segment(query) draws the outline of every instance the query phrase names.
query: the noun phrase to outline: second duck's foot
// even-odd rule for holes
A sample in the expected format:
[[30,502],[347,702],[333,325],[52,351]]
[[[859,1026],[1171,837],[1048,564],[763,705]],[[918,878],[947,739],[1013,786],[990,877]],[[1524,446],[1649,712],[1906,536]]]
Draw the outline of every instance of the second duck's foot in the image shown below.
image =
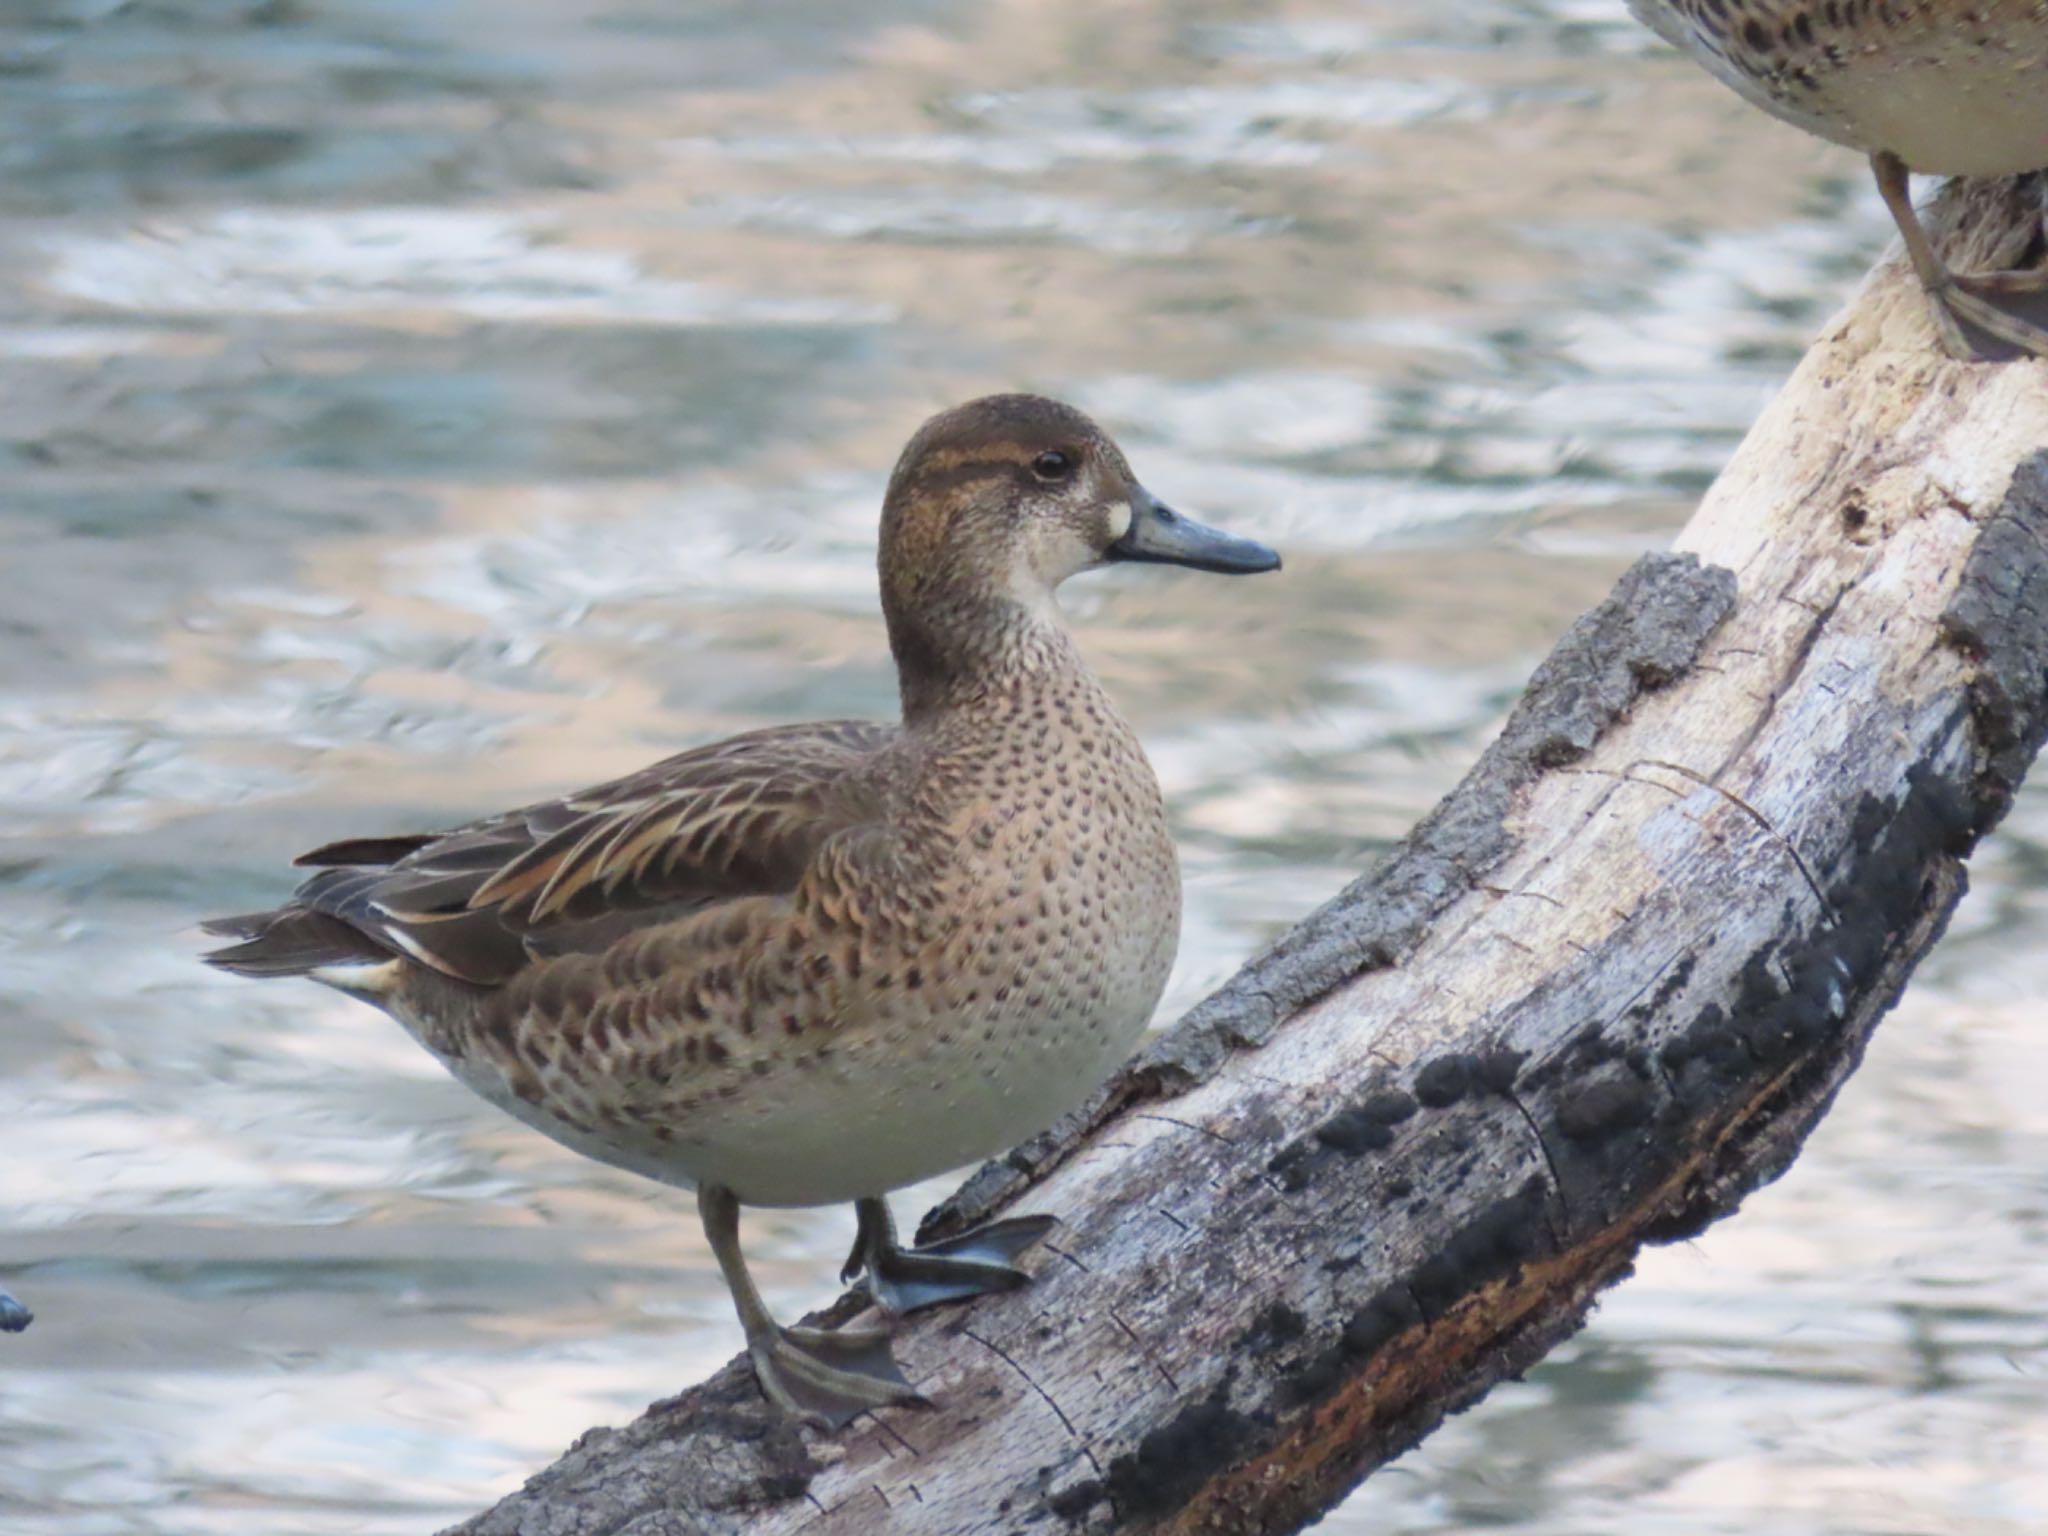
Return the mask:
[[867,1410],[889,1405],[922,1406],[927,1404],[902,1374],[890,1351],[888,1331],[872,1329],[825,1330],[801,1327],[776,1327],[749,1337],[749,1353],[764,1394],[785,1411],[839,1429]]
[[2048,269],[1950,274],[1947,290],[1935,302],[1944,302],[1960,321],[2020,354],[2048,358]]
[[1970,274],[1952,272],[1934,247],[1911,201],[1909,168],[1894,153],[1880,152],[1870,158],[1878,189],[1899,230],[1910,263],[1925,290],[1939,343],[1949,356],[1961,361],[2003,361],[2014,355],[2048,355],[2048,273],[2020,270]]
[[1029,1283],[1029,1276],[1013,1262],[1058,1223],[1049,1214],[998,1220],[951,1238],[909,1249],[899,1246],[884,1202],[859,1201],[861,1231],[841,1277],[846,1280],[864,1272],[866,1288],[877,1304],[890,1313],[903,1314],[948,1302],[1016,1289]]

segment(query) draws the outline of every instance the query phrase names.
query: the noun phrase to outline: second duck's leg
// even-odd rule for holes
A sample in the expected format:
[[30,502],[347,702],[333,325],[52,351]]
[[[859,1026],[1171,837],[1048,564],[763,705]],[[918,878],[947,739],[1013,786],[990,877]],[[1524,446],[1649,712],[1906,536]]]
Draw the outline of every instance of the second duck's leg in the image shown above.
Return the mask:
[[705,1233],[731,1293],[764,1395],[785,1411],[839,1428],[863,1411],[884,1405],[923,1403],[892,1359],[886,1330],[789,1328],[775,1324],[748,1272],[738,1240],[738,1198],[720,1186],[705,1186],[699,1190],[699,1207]]
[[2010,271],[1976,274],[1953,273],[1933,248],[1911,200],[1909,168],[1895,155],[1880,152],[1870,158],[1880,193],[1902,236],[1908,257],[1926,293],[1943,350],[1959,360],[1978,360],[1982,355],[1963,333],[1959,319],[2023,353],[2048,357],[2048,329],[2009,308],[2013,301],[2048,292],[2048,271]]
[[906,1249],[899,1244],[887,1201],[872,1196],[856,1202],[860,1230],[841,1276],[846,1281],[864,1272],[869,1293],[887,1311],[900,1314],[947,1302],[1028,1285],[1030,1277],[1012,1261],[1051,1230],[1057,1219],[1048,1215],[1018,1217],[989,1223],[965,1233],[928,1245]]

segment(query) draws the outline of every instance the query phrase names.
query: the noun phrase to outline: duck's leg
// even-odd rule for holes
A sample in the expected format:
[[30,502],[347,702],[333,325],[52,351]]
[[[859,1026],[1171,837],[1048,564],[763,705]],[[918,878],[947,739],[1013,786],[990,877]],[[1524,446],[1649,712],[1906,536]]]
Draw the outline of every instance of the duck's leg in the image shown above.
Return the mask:
[[1056,1218],[1046,1215],[1019,1217],[989,1223],[965,1233],[925,1246],[906,1249],[899,1244],[890,1210],[884,1199],[872,1197],[856,1201],[860,1229],[840,1278],[849,1281],[864,1272],[869,1293],[888,1312],[900,1314],[939,1304],[1028,1285],[1030,1276],[1013,1265],[1015,1259],[1056,1225]]
[[867,1409],[893,1404],[920,1404],[924,1401],[903,1377],[890,1352],[887,1330],[865,1329],[826,1330],[778,1325],[769,1313],[745,1265],[738,1234],[739,1202],[729,1190],[714,1185],[699,1188],[699,1207],[705,1233],[731,1293],[763,1393],[785,1411],[839,1428]]
[[1964,336],[1959,319],[2025,354],[2048,357],[2048,329],[2009,308],[2013,300],[2048,293],[2048,270],[2015,270],[1976,274],[1952,272],[1933,249],[1910,198],[1910,171],[1897,156],[1881,151],[1870,158],[1881,196],[1900,231],[1910,261],[1927,295],[1937,332],[1946,353],[1960,360],[1980,360],[1983,354]]

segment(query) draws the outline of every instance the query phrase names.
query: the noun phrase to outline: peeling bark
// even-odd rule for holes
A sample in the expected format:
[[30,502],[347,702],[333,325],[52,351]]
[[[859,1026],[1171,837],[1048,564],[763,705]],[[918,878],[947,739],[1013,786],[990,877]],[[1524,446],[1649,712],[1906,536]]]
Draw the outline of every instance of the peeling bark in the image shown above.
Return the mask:
[[[1965,890],[1964,857],[2003,813],[2048,729],[2048,363],[1960,366],[1935,355],[1912,281],[1891,265],[1874,273],[1756,426],[1669,555],[1647,558],[1565,636],[1476,768],[1391,856],[1315,913],[1147,1049],[1082,1112],[978,1174],[925,1224],[928,1236],[1006,1209],[1062,1213],[1030,1290],[915,1319],[899,1351],[934,1410],[880,1412],[832,1438],[776,1421],[740,1360],[622,1429],[592,1431],[518,1493],[459,1528],[476,1536],[635,1533],[1288,1532],[1327,1509],[1363,1476],[1577,1329],[1598,1290],[1627,1274],[1640,1245],[1691,1236],[1789,1165]],[[1949,188],[1933,221],[1970,230],[1965,265],[2010,265],[2039,241],[2042,191],[2024,180]]]

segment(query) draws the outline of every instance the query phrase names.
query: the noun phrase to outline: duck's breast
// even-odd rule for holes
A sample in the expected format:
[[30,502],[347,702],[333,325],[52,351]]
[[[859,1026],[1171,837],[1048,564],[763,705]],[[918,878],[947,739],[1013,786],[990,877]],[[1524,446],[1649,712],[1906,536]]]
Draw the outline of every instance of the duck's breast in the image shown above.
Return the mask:
[[[965,720],[927,754],[897,833],[905,856],[893,880],[861,899],[855,954],[837,953],[823,1067],[793,1075],[771,1108],[777,1134],[726,1138],[733,1187],[754,1203],[811,1203],[881,1192],[1006,1151],[1076,1107],[1123,1061],[1151,1018],[1175,958],[1181,909],[1178,862],[1157,780],[1131,731],[1093,684],[1000,702],[991,717]],[[771,1168],[759,1149],[777,1145]]]

